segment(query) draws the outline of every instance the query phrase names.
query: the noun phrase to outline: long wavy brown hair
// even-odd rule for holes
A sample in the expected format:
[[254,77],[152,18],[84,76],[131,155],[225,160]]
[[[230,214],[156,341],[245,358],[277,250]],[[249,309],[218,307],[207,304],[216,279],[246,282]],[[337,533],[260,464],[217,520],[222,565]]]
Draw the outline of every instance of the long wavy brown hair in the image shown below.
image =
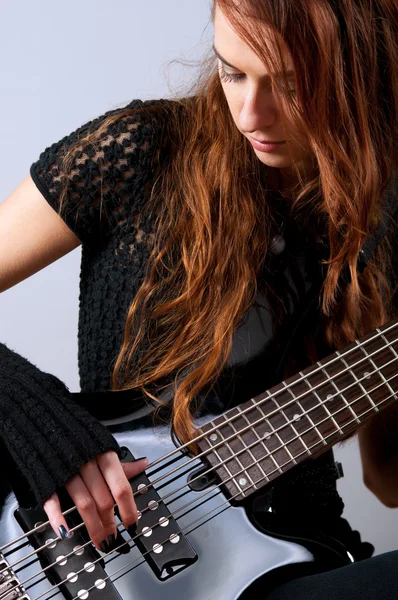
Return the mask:
[[[261,58],[269,73],[286,71],[279,45],[282,39],[292,56],[296,77],[296,95],[291,94],[286,76],[274,86],[282,117],[307,135],[318,168],[310,180],[299,181],[294,191],[294,205],[322,216],[330,251],[321,298],[321,310],[325,323],[324,336],[331,348],[340,348],[391,318],[391,291],[387,241],[380,245],[362,275],[357,272],[358,253],[366,238],[380,223],[383,193],[393,180],[398,158],[398,5],[395,0],[217,0],[217,4],[243,41]],[[194,435],[192,416],[195,397],[217,380],[231,351],[233,332],[256,296],[259,274],[267,255],[272,219],[264,167],[231,118],[214,58],[207,60],[192,92],[175,100],[167,109],[172,128],[171,159],[153,184],[151,199],[157,203],[156,234],[143,284],[131,304],[126,321],[122,347],[114,365],[112,384],[114,390],[140,389],[154,399],[160,382],[172,380],[175,386],[172,421],[175,434],[181,442],[191,441]],[[111,122],[133,113],[132,109],[126,109],[108,119],[96,133],[78,142],[78,147],[95,141]],[[348,266],[352,278],[343,295],[339,293],[340,274]],[[66,158],[73,155],[73,147]]]

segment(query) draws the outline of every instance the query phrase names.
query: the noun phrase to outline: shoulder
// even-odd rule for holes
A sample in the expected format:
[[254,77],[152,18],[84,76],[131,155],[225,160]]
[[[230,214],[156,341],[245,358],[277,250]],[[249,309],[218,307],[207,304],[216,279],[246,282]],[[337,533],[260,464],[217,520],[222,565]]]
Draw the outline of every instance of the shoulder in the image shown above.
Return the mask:
[[95,243],[100,235],[110,231],[112,221],[121,206],[133,205],[134,211],[139,210],[144,198],[144,190],[155,174],[155,162],[159,166],[166,158],[170,147],[168,140],[175,122],[172,115],[178,113],[178,101],[159,99],[146,100],[134,99],[126,105],[108,111],[84,124],[44,149],[30,168],[32,178],[42,195],[59,214],[82,242]]

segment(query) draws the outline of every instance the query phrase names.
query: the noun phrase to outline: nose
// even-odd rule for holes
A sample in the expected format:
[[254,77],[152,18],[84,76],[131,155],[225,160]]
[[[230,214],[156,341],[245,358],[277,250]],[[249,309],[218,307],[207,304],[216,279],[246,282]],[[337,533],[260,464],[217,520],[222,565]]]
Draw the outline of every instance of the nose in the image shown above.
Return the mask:
[[239,117],[239,127],[243,132],[254,133],[258,131],[264,132],[275,124],[278,119],[279,112],[274,98],[272,92],[258,87],[253,87],[247,92]]

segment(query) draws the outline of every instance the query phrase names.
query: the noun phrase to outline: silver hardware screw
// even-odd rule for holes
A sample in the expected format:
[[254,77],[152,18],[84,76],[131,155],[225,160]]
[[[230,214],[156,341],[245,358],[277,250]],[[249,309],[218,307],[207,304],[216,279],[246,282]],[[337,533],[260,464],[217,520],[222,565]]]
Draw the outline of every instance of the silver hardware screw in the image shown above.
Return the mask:
[[[148,487],[144,484],[139,484],[137,487],[137,491],[142,495],[148,492]],[[139,491],[143,489],[144,488],[145,488],[144,491]]]
[[106,585],[106,581],[103,580],[103,579],[99,579],[95,581],[95,585],[97,588],[98,589],[104,589]]
[[160,544],[156,544],[153,546],[153,550],[156,554],[160,554],[163,550],[163,546]]

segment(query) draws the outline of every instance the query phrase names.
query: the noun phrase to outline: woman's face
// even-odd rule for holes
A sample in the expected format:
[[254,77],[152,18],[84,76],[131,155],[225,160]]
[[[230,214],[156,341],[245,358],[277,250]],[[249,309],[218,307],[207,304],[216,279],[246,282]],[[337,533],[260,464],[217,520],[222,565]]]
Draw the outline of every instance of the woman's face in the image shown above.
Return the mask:
[[[216,6],[214,24],[214,47],[219,60],[219,70],[221,82],[232,117],[239,131],[250,141],[259,160],[267,166],[279,169],[285,181],[294,180],[294,171],[291,165],[296,164],[303,176],[313,169],[313,158],[307,139],[293,128],[287,125],[284,129],[277,103],[277,99],[263,63],[238,35],[226,19],[220,9]],[[285,56],[287,71],[292,71],[289,81],[289,88],[294,89],[295,81],[291,59],[286,49]],[[265,145],[264,141],[283,142],[272,148]]]

